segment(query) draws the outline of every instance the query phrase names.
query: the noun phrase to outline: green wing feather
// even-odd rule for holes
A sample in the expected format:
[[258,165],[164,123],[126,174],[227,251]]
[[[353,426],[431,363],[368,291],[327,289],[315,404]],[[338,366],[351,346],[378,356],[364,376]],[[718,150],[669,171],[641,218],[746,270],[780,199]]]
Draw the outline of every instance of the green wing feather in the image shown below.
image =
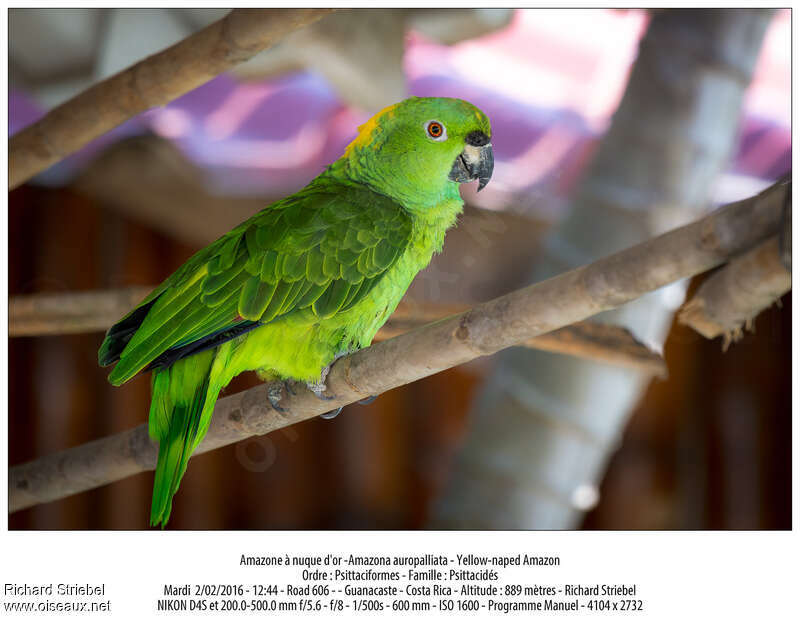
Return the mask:
[[120,325],[151,304],[135,332],[127,334],[121,352],[114,352],[121,344],[114,340],[114,327],[110,331],[99,352],[100,363],[107,364],[120,358],[108,379],[115,385],[124,383],[170,349],[186,345],[230,328],[243,321],[267,323],[301,310],[309,310],[321,320],[350,309],[368,293],[397,259],[411,240],[412,219],[399,204],[366,188],[327,181],[322,187],[318,182],[262,211],[195,255],[144,300]]

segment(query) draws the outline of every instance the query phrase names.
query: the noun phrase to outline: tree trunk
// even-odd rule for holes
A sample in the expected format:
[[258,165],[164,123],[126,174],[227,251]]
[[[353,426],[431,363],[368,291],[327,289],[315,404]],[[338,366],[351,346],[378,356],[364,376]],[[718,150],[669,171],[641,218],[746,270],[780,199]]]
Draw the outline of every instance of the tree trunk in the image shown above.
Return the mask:
[[[609,130],[575,193],[570,213],[552,232],[531,278],[539,280],[626,247],[698,216],[708,205],[712,184],[729,160],[739,124],[742,97],[749,82],[772,11],[766,10],[686,10],[656,11],[642,42],[627,88]],[[463,448],[456,459],[448,483],[433,510],[431,526],[439,528],[507,529],[528,528],[574,528],[597,499],[597,486],[630,415],[650,379],[632,370],[526,349],[505,351],[476,404]],[[629,327],[638,338],[660,348],[685,289],[679,282],[602,316],[603,320]]]

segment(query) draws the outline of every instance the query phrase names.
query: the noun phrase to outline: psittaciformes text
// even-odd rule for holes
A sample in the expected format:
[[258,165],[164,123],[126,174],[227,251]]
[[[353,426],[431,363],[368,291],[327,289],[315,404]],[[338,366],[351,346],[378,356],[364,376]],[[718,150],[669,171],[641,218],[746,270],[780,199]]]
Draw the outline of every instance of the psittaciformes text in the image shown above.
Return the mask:
[[192,453],[206,435],[218,394],[239,372],[253,370],[263,378],[305,382],[321,396],[326,368],[338,357],[368,345],[395,308],[417,273],[428,265],[463,206],[457,183],[479,179],[479,190],[489,181],[493,168],[490,122],[484,113],[464,100],[444,98],[411,98],[386,108],[363,125],[342,156],[299,192],[274,203],[194,255],[108,332],[97,355],[101,366],[116,363],[108,380],[118,386],[142,371],[152,371],[152,395],[149,422],[150,437],[159,442],[150,523],[164,527],[171,513],[171,504]]

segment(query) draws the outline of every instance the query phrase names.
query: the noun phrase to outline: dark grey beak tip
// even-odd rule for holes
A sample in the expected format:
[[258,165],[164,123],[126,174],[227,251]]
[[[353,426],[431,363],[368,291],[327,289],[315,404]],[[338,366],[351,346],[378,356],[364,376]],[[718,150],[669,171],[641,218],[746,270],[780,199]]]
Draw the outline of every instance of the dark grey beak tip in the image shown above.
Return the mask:
[[480,148],[480,154],[478,162],[474,170],[479,181],[477,192],[480,192],[489,182],[492,176],[493,172],[494,163],[492,145],[488,143]]
[[467,147],[457,158],[448,176],[450,180],[461,183],[479,180],[478,193],[488,184],[492,176],[494,164],[492,146],[487,137],[480,146],[476,146],[468,140]]

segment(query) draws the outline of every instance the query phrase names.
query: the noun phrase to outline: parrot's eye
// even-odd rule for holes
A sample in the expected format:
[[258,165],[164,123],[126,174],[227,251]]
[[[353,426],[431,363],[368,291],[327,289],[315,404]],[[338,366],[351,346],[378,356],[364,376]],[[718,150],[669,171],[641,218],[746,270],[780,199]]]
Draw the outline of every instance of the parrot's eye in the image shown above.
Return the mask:
[[437,121],[433,120],[427,122],[425,126],[427,134],[432,140],[439,141],[443,141],[447,139],[446,129],[445,129],[444,125]]

